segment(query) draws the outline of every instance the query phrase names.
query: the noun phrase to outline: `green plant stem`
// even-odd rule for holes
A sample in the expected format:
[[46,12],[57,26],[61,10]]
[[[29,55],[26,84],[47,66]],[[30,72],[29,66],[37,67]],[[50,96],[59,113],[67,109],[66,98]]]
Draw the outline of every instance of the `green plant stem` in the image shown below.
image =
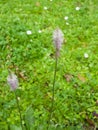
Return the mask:
[[17,106],[20,118],[20,123],[22,130],[24,130],[24,128],[22,122],[22,118],[20,108],[19,103],[16,92],[14,90],[15,98],[16,98]]
[[54,77],[53,84],[52,95],[52,99],[51,112],[51,117],[53,113],[54,101],[54,97],[55,87],[56,77],[57,67],[57,63],[58,59],[57,56],[55,60],[55,64]]
[[57,71],[58,57],[56,55],[55,59],[55,63],[54,74],[53,82],[52,93],[52,99],[51,103],[52,101],[51,107],[49,119],[49,120],[48,124],[49,122],[47,129],[48,130],[49,129],[49,125],[52,117],[53,115],[53,113],[54,109],[53,111],[54,107],[54,101],[55,89],[56,75]]

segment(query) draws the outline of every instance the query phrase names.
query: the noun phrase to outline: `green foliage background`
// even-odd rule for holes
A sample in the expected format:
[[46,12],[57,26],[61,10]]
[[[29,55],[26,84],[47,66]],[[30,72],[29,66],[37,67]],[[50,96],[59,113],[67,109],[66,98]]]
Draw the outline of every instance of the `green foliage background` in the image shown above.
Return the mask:
[[[6,82],[6,78],[8,74],[8,67],[17,74],[20,84],[19,89],[16,91],[19,98],[23,118],[24,118],[29,130],[35,129],[42,130],[46,129],[48,119],[50,110],[52,93],[52,87],[54,68],[55,59],[54,58],[54,48],[52,38],[52,34],[54,29],[58,27],[62,29],[65,38],[65,42],[62,47],[58,66],[56,83],[55,90],[55,106],[54,117],[51,123],[50,129],[64,129],[70,126],[72,130],[76,127],[76,129],[82,129],[83,125],[87,127],[91,125],[87,122],[87,118],[92,121],[97,127],[98,119],[92,116],[92,112],[94,111],[98,112],[98,106],[95,104],[98,99],[98,34],[98,0],[37,0],[0,0],[0,87],[0,129],[5,130],[9,129],[13,130],[20,129],[19,116],[17,110],[15,98],[13,92],[11,92]],[[32,31],[32,35],[26,35],[28,30]],[[89,57],[85,59],[84,54],[87,53]],[[66,75],[72,78],[68,81],[66,76]],[[68,16],[68,20],[63,19],[66,16]],[[80,10],[76,10],[76,7],[80,7]],[[47,10],[43,9],[47,6]],[[38,33],[40,29],[42,32]]]

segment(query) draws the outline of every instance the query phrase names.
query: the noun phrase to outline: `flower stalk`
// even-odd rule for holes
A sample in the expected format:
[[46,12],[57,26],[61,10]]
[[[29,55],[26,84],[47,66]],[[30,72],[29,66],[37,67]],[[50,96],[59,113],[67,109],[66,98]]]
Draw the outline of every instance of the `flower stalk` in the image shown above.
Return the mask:
[[22,122],[22,118],[20,109],[19,102],[17,97],[16,90],[18,88],[19,84],[17,76],[14,74],[9,70],[9,74],[7,78],[7,81],[10,87],[11,91],[13,91],[14,92],[17,105],[17,107],[19,114],[20,119],[20,123],[22,130],[24,130]]
[[64,40],[62,31],[60,29],[56,29],[53,33],[53,40],[55,48],[55,62],[54,75],[53,81],[52,92],[52,96],[51,105],[51,109],[49,118],[49,122],[47,123],[49,123],[47,129],[48,130],[49,129],[49,125],[51,120],[53,116],[54,109],[54,105],[55,99],[54,101],[55,95],[55,88],[56,76],[57,72],[58,58],[60,54],[61,44],[62,46],[63,40]]
[[56,77],[57,69],[58,59],[56,55],[55,59],[55,63],[54,76],[53,82],[52,95],[52,99],[51,112],[51,117],[52,117],[54,105],[54,100],[55,88]]
[[22,130],[24,130],[24,128],[22,122],[22,117],[20,108],[19,101],[17,97],[17,95],[15,91],[14,92],[17,105],[17,109],[18,109],[20,119],[20,123]]

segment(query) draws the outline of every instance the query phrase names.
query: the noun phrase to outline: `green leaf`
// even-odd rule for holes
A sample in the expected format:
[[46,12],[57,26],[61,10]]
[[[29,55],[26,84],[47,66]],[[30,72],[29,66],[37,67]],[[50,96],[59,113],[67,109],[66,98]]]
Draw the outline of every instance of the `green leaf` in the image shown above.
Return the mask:
[[22,128],[18,126],[14,125],[10,125],[10,130],[22,130]]
[[29,129],[33,127],[34,122],[34,118],[33,114],[34,116],[33,108],[30,106],[29,106],[26,111],[25,115],[25,119],[26,127]]

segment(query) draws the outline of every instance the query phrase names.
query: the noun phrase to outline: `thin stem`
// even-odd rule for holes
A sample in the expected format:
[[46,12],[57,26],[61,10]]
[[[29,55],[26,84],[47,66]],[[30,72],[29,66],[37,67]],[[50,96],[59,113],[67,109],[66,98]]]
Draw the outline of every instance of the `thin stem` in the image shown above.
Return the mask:
[[52,99],[51,112],[51,117],[53,113],[54,101],[54,97],[55,87],[56,77],[57,67],[57,63],[58,59],[57,56],[55,60],[55,64],[54,77],[53,83],[52,94]]
[[22,118],[20,108],[19,103],[16,92],[14,90],[15,98],[16,98],[17,106],[20,118],[20,123],[22,130],[24,130],[24,128],[22,122]]
[[52,101],[51,107],[49,119],[47,130],[49,129],[49,125],[52,117],[53,115],[54,101],[55,92],[55,88],[56,76],[57,68],[58,58],[56,54],[55,58],[55,62],[54,75],[53,83],[52,92],[52,99],[51,103]]

